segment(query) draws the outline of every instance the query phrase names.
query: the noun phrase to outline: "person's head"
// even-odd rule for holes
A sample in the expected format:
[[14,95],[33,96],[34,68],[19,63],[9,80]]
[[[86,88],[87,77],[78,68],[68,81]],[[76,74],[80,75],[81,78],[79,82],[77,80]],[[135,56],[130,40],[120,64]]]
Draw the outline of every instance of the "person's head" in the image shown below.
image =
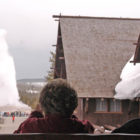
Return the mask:
[[78,104],[77,94],[75,90],[68,84],[66,80],[60,79],[56,79],[51,81],[41,90],[40,97],[39,101],[41,105],[41,106],[44,111],[46,115],[49,114],[60,114],[64,116],[68,116],[72,115],[73,111],[74,111]]

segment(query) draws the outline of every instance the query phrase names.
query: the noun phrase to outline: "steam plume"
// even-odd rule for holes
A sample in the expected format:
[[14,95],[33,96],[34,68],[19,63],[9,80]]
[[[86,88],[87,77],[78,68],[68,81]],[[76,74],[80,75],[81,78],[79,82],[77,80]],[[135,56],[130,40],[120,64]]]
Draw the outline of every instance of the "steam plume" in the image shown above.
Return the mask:
[[16,85],[16,81],[15,68],[12,56],[11,57],[8,51],[8,46],[5,39],[6,33],[6,31],[1,29],[0,30],[0,106],[9,105],[20,106],[24,106],[24,104],[19,101],[19,96],[18,91]]

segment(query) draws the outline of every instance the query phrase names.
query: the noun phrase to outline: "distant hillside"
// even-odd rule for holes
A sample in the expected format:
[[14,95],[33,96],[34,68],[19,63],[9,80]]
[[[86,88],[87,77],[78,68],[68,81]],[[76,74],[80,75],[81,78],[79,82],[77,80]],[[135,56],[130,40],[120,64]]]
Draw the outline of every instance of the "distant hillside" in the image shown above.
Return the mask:
[[38,94],[39,93],[46,83],[45,79],[41,79],[37,78],[39,79],[23,79],[17,80],[17,86],[19,93],[25,94],[26,93],[35,94],[33,93]]
[[45,79],[40,79],[42,78],[38,79],[40,78],[36,79],[21,79],[17,80],[18,83],[22,82],[20,83],[24,83],[31,82],[29,83],[40,82],[46,82]]
[[43,88],[46,83],[45,79],[41,79],[37,78],[39,79],[23,79],[17,80],[17,85],[19,92],[20,92],[24,93],[22,92],[27,93],[39,93],[42,88],[42,86]]
[[35,108],[37,103],[38,103],[39,97],[40,92],[46,83],[45,79],[37,78],[35,79],[21,79],[17,80],[17,86],[20,98],[20,99],[23,103],[27,104],[33,108]]

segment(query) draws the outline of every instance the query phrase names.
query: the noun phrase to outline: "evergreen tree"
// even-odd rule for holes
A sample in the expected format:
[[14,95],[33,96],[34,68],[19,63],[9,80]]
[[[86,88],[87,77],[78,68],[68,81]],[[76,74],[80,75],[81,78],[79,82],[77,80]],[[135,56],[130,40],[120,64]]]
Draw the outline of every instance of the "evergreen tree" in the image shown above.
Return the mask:
[[56,54],[55,53],[51,51],[50,54],[51,52],[51,56],[49,61],[51,64],[49,72],[48,70],[48,75],[45,77],[47,81],[49,81],[53,79],[54,79],[54,72],[55,62],[55,58]]

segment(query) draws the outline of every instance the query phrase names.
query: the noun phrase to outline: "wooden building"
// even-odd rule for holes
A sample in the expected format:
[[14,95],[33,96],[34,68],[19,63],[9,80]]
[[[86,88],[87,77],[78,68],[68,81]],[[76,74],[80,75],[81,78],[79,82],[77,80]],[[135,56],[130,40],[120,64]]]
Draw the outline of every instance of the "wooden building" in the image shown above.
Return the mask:
[[56,56],[54,78],[62,78],[67,79],[70,84],[77,90],[79,99],[79,104],[77,110],[78,116],[82,119],[87,119],[94,123],[99,125],[108,124],[112,125],[121,124],[125,122],[130,119],[135,118],[139,116],[139,101],[121,100],[117,100],[113,98],[115,93],[115,88],[116,84],[120,81],[120,75],[123,68],[126,63],[135,52],[135,47],[133,43],[137,42],[138,37],[140,32],[140,19],[118,18],[96,17],[69,16],[68,16],[53,16],[54,18],[58,18],[58,32],[56,48]]

